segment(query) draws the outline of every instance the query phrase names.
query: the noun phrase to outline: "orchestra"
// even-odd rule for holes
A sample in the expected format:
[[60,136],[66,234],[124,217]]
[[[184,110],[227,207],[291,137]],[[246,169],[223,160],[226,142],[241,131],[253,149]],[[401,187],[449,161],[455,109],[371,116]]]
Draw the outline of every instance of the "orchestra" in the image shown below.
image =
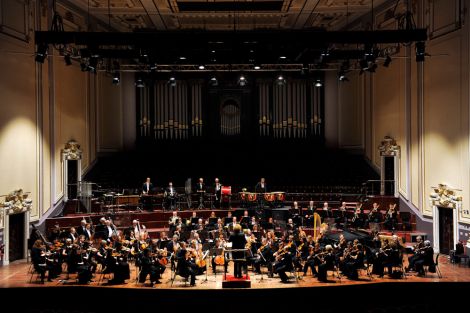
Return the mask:
[[[312,276],[323,282],[327,281],[327,271],[337,271],[349,279],[358,280],[360,270],[366,262],[373,265],[373,274],[383,278],[385,270],[391,276],[393,267],[402,265],[404,248],[396,235],[392,240],[380,239],[380,231],[373,230],[370,236],[370,243],[355,241],[349,243],[341,232],[349,226],[356,229],[365,227],[371,223],[378,223],[387,227],[395,228],[397,215],[396,204],[390,204],[389,209],[383,218],[378,203],[373,203],[370,211],[363,212],[362,203],[358,203],[354,211],[348,209],[344,201],[336,209],[325,201],[322,207],[316,208],[313,201],[309,199],[306,214],[300,202],[294,201],[288,217],[283,221],[276,220],[271,216],[258,216],[254,210],[244,209],[241,216],[229,209],[224,217],[217,211],[205,212],[193,210],[189,218],[181,218],[188,215],[179,212],[173,201],[177,192],[171,181],[165,191],[167,208],[172,210],[166,228],[170,237],[162,230],[153,238],[137,218],[131,224],[116,226],[110,217],[102,217],[95,227],[84,217],[76,228],[71,226],[68,231],[63,231],[58,224],[51,229],[48,238],[50,242],[38,239],[31,249],[32,263],[42,282],[56,278],[66,269],[67,279],[76,274],[78,284],[90,284],[97,272],[109,279],[107,284],[125,284],[131,277],[131,266],[135,266],[137,281],[143,284],[149,279],[150,286],[159,285],[168,265],[179,275],[188,278],[191,286],[195,286],[196,276],[206,273],[209,266],[215,275],[219,266],[223,266],[225,274],[230,263],[234,264],[234,278],[241,278],[251,264],[255,274],[262,275],[265,267],[269,277],[278,277],[283,284],[289,281],[288,272],[301,272],[305,277],[310,270]],[[408,257],[407,271],[416,271],[421,277],[425,265],[432,264],[433,252],[429,242],[417,237],[417,243],[413,248],[413,255]],[[317,211],[326,220],[334,216],[334,225],[342,226],[337,240],[332,240],[328,235],[328,229],[322,229],[314,236],[311,232],[311,222]],[[220,207],[222,185],[216,177],[213,189],[217,208]],[[268,190],[263,177],[255,188],[255,192],[264,193]],[[142,187],[142,194],[148,194],[154,188],[149,178]],[[202,177],[195,186],[202,197],[206,190]]]

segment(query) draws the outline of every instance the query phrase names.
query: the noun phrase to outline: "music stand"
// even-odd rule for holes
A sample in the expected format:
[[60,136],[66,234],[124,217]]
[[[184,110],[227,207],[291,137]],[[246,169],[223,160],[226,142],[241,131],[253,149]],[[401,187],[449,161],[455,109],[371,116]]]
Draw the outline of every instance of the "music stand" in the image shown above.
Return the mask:
[[206,276],[204,280],[200,282],[202,283],[201,284],[205,283],[209,281],[208,278],[208,273],[207,262],[208,264],[207,260],[207,256],[209,255],[210,250],[206,250],[206,252],[204,252],[202,259],[207,261],[205,263],[205,268]]
[[[260,278],[258,279],[257,280],[258,283],[264,282],[263,273],[261,269],[261,264],[260,267]],[[260,251],[259,256],[260,254],[260,258],[262,258],[265,264],[266,263],[267,265],[267,260],[265,258],[262,253],[262,251]]]

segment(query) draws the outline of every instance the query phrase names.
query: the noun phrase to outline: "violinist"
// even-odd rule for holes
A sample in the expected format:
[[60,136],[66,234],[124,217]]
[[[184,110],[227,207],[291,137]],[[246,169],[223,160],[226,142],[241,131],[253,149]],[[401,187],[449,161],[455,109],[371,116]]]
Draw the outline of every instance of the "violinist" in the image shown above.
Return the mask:
[[289,236],[289,240],[287,244],[282,245],[280,249],[276,253],[276,261],[273,266],[274,273],[276,273],[280,276],[282,283],[288,283],[288,278],[286,274],[287,271],[291,271],[293,269],[293,265],[294,257],[296,249],[295,244],[293,240],[293,236]]
[[190,254],[189,250],[186,249],[186,246],[185,242],[181,242],[181,248],[178,253],[177,256],[178,263],[177,268],[177,273],[182,276],[185,277],[190,277],[190,286],[195,286],[195,272],[192,267],[190,261]]
[[141,259],[141,268],[139,276],[139,283],[144,283],[148,275],[150,275],[150,280],[152,288],[154,284],[161,284],[160,280],[159,282],[160,276],[159,269],[155,266],[155,262],[151,255],[150,249],[147,248],[143,250],[143,255]]
[[433,259],[434,251],[429,240],[425,240],[427,241],[424,241],[424,246],[418,253],[418,257],[416,261],[415,262],[415,269],[417,273],[418,271],[418,276],[422,277],[425,276],[424,266],[427,265],[429,266],[429,271],[431,272],[435,272],[435,264]]
[[272,265],[273,258],[273,252],[267,238],[262,238],[261,241],[261,246],[257,249],[256,253],[256,257],[253,263],[254,269],[255,269],[255,273],[260,274],[261,274],[261,265],[268,265],[269,272],[271,269],[269,265]]
[[41,283],[43,284],[47,271],[48,273],[48,281],[51,282],[52,280],[51,272],[52,268],[50,264],[49,265],[47,261],[46,248],[41,239],[37,239],[34,243],[31,249],[31,256],[33,265],[36,272],[40,275],[41,279]]
[[362,244],[358,243],[354,246],[353,247],[353,251],[349,253],[349,257],[346,260],[344,265],[343,272],[349,279],[353,280],[357,280],[358,278],[358,269],[364,266],[364,257],[363,248]]
[[78,236],[79,236],[74,227],[71,227],[69,231],[68,237],[66,237],[72,240],[72,242],[76,242],[78,238]]
[[371,210],[368,215],[368,219],[369,223],[380,223],[381,221],[381,214],[379,211],[379,206],[375,201]]
[[79,258],[77,265],[77,279],[80,284],[87,284],[91,281],[92,277],[92,273],[96,270],[96,262],[93,261],[91,255],[91,248],[88,242],[86,242],[76,251]]
[[416,239],[417,243],[414,245],[412,249],[414,253],[413,255],[408,257],[408,262],[409,264],[407,268],[406,267],[406,271],[414,270],[415,268],[415,262],[421,258],[422,251],[424,250],[424,243],[421,236],[417,236]]
[[333,253],[333,247],[330,245],[326,245],[325,249],[325,253],[321,255],[320,262],[318,266],[318,272],[317,277],[320,282],[327,282],[327,271],[330,270],[334,270],[335,262],[334,264],[335,261]]
[[310,246],[308,247],[308,251],[309,253],[303,268],[303,276],[307,276],[308,268],[310,268],[312,272],[312,276],[315,277],[318,275],[317,271],[315,267],[315,266],[320,264],[321,262],[321,249],[319,245],[318,243],[316,247]]
[[114,265],[112,262],[112,271],[114,274],[114,278],[108,281],[109,284],[123,284],[126,280],[130,278],[130,270],[128,262],[128,255],[129,249],[123,246],[121,242],[117,241],[115,244],[115,249],[111,253],[111,257],[114,261]]

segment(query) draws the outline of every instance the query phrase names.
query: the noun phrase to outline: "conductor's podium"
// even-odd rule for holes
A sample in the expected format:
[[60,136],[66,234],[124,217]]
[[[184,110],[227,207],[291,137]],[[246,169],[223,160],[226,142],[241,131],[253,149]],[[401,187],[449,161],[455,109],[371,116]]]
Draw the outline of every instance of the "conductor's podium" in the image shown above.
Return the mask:
[[251,282],[250,278],[248,274],[242,276],[242,278],[236,278],[232,275],[230,274],[226,274],[223,281],[222,282],[222,288],[251,288]]

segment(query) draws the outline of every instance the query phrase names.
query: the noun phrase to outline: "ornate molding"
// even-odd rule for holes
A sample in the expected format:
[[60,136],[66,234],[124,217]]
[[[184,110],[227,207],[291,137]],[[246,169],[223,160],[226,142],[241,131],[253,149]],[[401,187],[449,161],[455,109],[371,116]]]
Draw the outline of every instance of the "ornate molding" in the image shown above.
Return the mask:
[[[21,188],[12,192],[5,196],[5,202],[0,203],[0,207],[3,208],[5,215],[9,215],[21,213],[26,212],[31,210],[32,206],[32,199],[29,199],[28,196],[29,193],[25,193]],[[4,227],[3,226],[3,220],[1,220],[0,226]]]
[[75,141],[73,140],[69,140],[71,141],[67,142],[64,149],[62,149],[62,153],[63,159],[68,160],[78,160],[82,159],[82,150],[80,149],[80,145]]
[[457,196],[455,192],[460,190],[451,188],[445,184],[438,184],[438,187],[432,187],[434,190],[434,192],[430,194],[430,201],[432,206],[444,207],[449,208],[456,209],[461,208],[462,200],[462,196]]
[[383,141],[382,141],[380,146],[378,148],[381,156],[398,156],[400,152],[400,146],[397,145],[396,140],[388,136],[385,136]]

